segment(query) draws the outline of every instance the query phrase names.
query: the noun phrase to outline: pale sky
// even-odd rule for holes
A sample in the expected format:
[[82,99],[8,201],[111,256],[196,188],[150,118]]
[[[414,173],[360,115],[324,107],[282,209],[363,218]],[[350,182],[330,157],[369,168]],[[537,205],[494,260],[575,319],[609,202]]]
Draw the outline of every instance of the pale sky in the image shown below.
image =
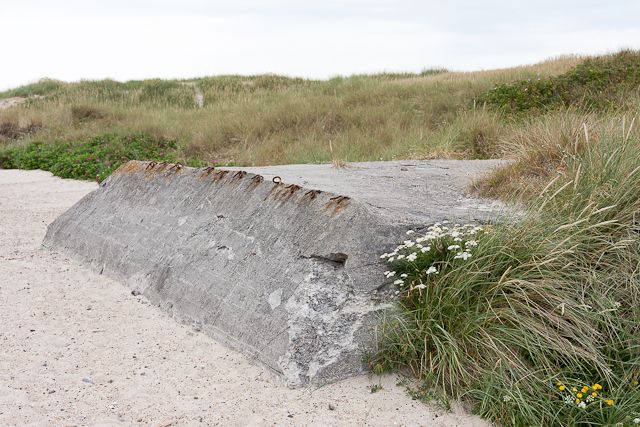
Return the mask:
[[640,48],[640,0],[547,0],[525,1],[488,0],[484,1],[440,0],[262,0],[0,0],[0,90],[48,77],[67,81],[109,78],[120,80],[151,78],[187,78],[207,75],[272,73],[315,78],[385,71],[417,71],[436,66],[457,70],[476,70],[525,64],[568,53],[589,54],[609,52],[624,48]]

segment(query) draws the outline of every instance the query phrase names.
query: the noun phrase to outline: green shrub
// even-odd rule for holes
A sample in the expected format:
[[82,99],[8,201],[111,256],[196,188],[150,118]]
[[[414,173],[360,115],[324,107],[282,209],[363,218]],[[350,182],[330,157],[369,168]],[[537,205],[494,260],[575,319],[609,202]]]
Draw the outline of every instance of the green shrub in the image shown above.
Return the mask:
[[0,168],[41,169],[49,171],[60,177],[92,180],[96,178],[103,180],[122,164],[131,159],[165,161],[175,161],[177,157],[175,152],[176,146],[175,141],[157,139],[146,135],[137,135],[125,136],[106,134],[84,141],[48,143],[34,142],[27,145],[7,148],[0,150]]
[[372,366],[377,370],[405,367],[424,380],[426,385],[455,398],[471,399],[478,414],[505,425],[630,425],[640,412],[640,389],[638,385],[640,355],[640,134],[601,129],[579,152],[568,153],[560,170],[566,171],[529,205],[529,213],[517,222],[488,226],[483,230],[441,224],[413,237],[385,256],[395,271],[386,274],[399,288],[400,314],[388,317],[381,330],[380,351]]
[[19,97],[42,96],[55,92],[64,87],[65,83],[57,80],[49,79],[42,79],[37,82],[21,86],[17,88],[5,91],[6,92],[0,92],[0,99],[11,97]]
[[573,69],[561,75],[545,78],[531,79],[505,84],[500,84],[482,96],[479,100],[504,110],[513,113],[525,112],[531,110],[547,110],[561,106],[576,106],[589,109],[606,109],[620,104],[620,99],[628,92],[633,91],[637,92],[640,86],[640,52],[634,51],[622,51],[614,55],[591,58],[585,60]]

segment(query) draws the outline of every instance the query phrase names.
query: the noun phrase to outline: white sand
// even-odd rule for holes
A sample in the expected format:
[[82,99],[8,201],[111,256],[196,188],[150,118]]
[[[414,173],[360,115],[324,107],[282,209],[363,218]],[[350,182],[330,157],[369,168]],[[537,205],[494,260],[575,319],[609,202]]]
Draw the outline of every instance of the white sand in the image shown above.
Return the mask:
[[[64,256],[41,249],[40,245],[48,223],[97,185],[93,183],[58,179],[45,172],[0,170],[0,425],[125,425],[134,424],[162,426],[177,425],[402,425],[483,426],[487,424],[477,418],[462,414],[449,414],[411,399],[392,375],[383,378],[360,376],[320,388],[287,389],[269,371],[209,338],[177,323],[120,284],[90,271]],[[382,391],[370,394],[370,385],[382,382]]]

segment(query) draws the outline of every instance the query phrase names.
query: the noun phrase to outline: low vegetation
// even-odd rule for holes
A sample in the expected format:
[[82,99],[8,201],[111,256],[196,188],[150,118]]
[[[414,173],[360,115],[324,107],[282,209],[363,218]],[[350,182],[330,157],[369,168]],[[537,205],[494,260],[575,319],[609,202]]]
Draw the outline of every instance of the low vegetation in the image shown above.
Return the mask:
[[537,196],[528,203],[528,215],[517,222],[480,227],[438,224],[412,236],[391,253],[381,255],[391,266],[386,276],[399,288],[402,314],[391,317],[382,326],[379,354],[372,366],[377,371],[406,368],[432,388],[450,397],[472,400],[478,413],[504,425],[632,425],[640,413],[640,252],[640,133],[628,123],[606,121],[584,124],[582,137],[564,151],[565,155],[557,161],[556,177],[544,187],[538,181]]
[[133,135],[125,137],[111,134],[104,134],[85,141],[75,142],[62,142],[48,143],[34,142],[28,145],[9,148],[0,153],[0,163],[5,168],[34,169],[42,169],[50,171],[59,177],[81,179],[94,179],[101,181],[108,176],[123,163],[131,159],[141,159],[152,158],[164,161],[176,161],[173,155],[176,145],[176,141],[160,140],[144,135]]
[[[455,73],[442,70],[427,70],[421,74],[386,74],[339,77],[324,81],[274,76],[223,76],[180,81],[147,80],[122,83],[108,80],[67,83],[47,80],[2,93],[0,97],[30,96],[27,101],[16,107],[0,112],[0,123],[10,122],[24,128],[33,123],[41,125],[38,132],[25,134],[19,140],[0,136],[0,145],[23,146],[33,142],[52,143],[84,143],[97,135],[111,134],[123,137],[143,134],[156,140],[177,141],[172,155],[184,163],[193,160],[214,164],[254,165],[329,162],[336,159],[346,162],[399,158],[468,157],[484,157],[492,155],[492,146],[504,127],[502,117],[478,104],[474,109],[474,100],[498,84],[523,79],[554,75],[566,71],[579,62],[579,58],[567,57],[527,67],[474,73]],[[195,97],[199,92],[204,99],[202,109]]]
[[542,77],[501,84],[481,97],[481,99],[503,110],[520,113],[535,110],[547,111],[560,106],[578,106],[584,108],[601,110],[609,108],[616,108],[625,103],[630,92],[637,94],[640,89],[640,52],[624,51],[612,56],[598,57],[586,59],[575,67],[560,75],[547,77]]
[[478,227],[441,224],[409,236],[394,252],[382,256],[390,265],[387,277],[398,286],[400,312],[384,322],[372,368],[377,371],[400,369],[416,375],[420,395],[469,400],[476,412],[503,425],[633,425],[640,416],[640,136],[637,120],[640,104],[640,52],[624,51],[593,58],[564,57],[531,66],[464,74],[430,69],[421,74],[378,74],[318,81],[274,76],[228,76],[179,81],[148,80],[122,83],[111,81],[70,83],[44,81],[2,93],[0,97],[25,96],[28,101],[0,113],[0,160],[0,167],[43,168],[65,177],[102,179],[128,158],[175,161],[196,165],[219,164],[259,165],[284,163],[331,162],[338,167],[352,161],[405,158],[509,158],[513,162],[475,183],[476,192],[526,205],[527,216],[511,223]]

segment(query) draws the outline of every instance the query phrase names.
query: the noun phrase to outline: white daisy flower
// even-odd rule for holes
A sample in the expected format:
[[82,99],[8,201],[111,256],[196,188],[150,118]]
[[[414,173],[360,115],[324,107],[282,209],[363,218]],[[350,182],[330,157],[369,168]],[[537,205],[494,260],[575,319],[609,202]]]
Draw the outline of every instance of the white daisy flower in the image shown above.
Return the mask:
[[455,257],[454,255],[454,259],[461,259],[465,260],[465,261],[471,257],[472,257],[472,254],[468,252],[460,252],[462,253],[458,253]]

